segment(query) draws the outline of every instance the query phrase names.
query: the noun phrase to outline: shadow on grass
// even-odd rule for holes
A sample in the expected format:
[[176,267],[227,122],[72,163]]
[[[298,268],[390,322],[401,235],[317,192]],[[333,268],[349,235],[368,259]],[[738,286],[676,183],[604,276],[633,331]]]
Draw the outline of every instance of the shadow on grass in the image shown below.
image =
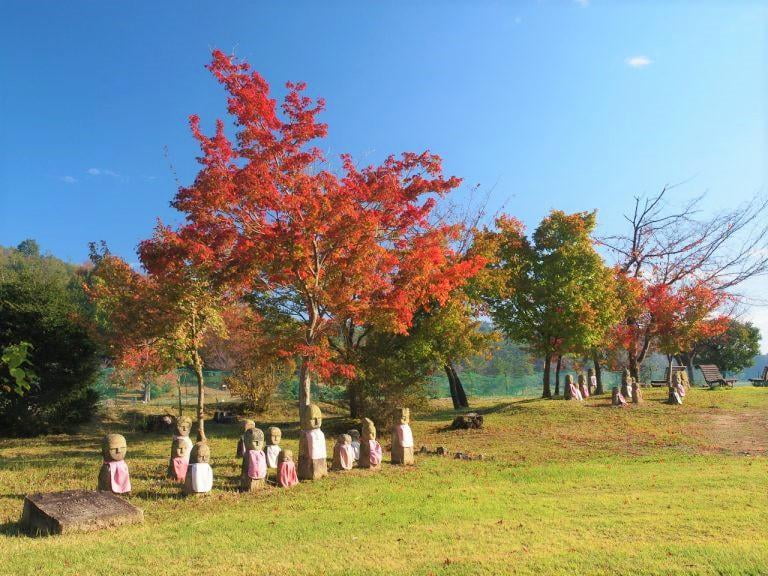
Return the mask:
[[23,531],[20,521],[9,521],[4,523],[0,523],[0,535],[9,536],[17,536],[30,537],[30,535]]

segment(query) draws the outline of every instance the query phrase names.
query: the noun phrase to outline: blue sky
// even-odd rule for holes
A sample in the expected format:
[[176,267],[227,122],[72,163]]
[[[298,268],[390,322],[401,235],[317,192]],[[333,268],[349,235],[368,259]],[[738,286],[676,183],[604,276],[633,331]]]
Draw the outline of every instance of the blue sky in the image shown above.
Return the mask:
[[[443,156],[446,171],[466,179],[458,202],[473,184],[491,193],[490,210],[503,206],[532,227],[553,207],[569,211],[598,209],[602,233],[617,231],[634,195],[653,193],[667,183],[688,182],[674,192],[678,200],[707,191],[706,208],[714,212],[765,191],[766,144],[766,4],[742,2],[519,1],[367,2],[48,2],[3,0],[0,27],[0,245],[13,245],[30,236],[55,255],[78,263],[86,258],[88,241],[106,240],[113,250],[133,262],[136,242],[149,235],[157,217],[173,222],[177,217],[168,204],[178,185],[194,178],[197,149],[187,127],[187,115],[197,112],[207,127],[224,114],[224,94],[203,67],[215,46],[248,59],[280,94],[285,80],[306,80],[310,94],[326,97],[330,134],[324,146],[331,155],[346,152],[371,163],[392,152],[429,149]],[[749,314],[768,334],[768,311],[756,307]]]

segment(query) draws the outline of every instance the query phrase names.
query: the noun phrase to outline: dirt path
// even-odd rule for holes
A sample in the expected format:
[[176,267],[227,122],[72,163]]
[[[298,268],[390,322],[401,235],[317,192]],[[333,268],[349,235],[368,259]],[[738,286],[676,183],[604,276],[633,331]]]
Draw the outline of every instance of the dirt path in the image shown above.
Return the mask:
[[740,412],[726,412],[702,414],[698,423],[704,433],[709,445],[704,450],[746,455],[768,455],[768,418],[764,412],[756,410],[751,410]]

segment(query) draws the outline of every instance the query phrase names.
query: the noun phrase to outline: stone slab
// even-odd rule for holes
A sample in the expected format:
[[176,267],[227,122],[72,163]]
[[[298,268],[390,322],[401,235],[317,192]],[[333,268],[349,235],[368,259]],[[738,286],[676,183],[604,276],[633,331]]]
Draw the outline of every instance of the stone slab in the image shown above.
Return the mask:
[[143,522],[143,511],[119,496],[104,491],[71,490],[60,492],[28,494],[25,499],[21,522],[23,529],[34,535],[63,534],[98,530],[123,525]]

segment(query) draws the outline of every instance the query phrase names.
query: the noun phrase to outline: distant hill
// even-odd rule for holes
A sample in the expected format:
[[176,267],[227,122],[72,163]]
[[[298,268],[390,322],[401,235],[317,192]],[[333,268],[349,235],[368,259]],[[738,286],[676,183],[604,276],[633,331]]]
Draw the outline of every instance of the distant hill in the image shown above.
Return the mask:
[[755,378],[760,377],[764,366],[768,365],[768,354],[763,354],[755,357],[753,363],[752,367],[746,369],[736,375],[737,378],[743,380],[750,378]]

